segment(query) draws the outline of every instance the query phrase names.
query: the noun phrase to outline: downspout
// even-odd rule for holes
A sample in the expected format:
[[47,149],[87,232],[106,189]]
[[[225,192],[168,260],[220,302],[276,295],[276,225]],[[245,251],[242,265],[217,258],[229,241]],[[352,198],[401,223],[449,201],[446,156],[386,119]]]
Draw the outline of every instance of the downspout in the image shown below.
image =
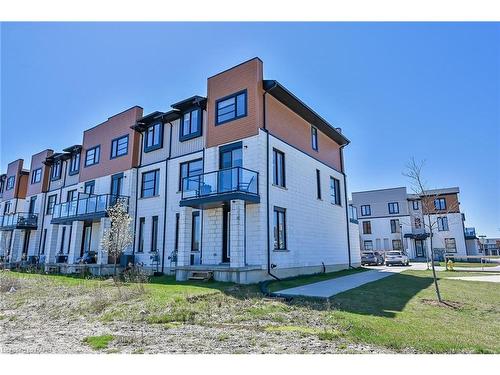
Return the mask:
[[349,222],[350,223],[349,219],[348,204],[347,186],[346,181],[346,177],[344,163],[343,153],[343,149],[346,145],[342,145],[340,148],[340,158],[343,177],[344,183],[345,208],[346,212],[346,224],[347,236],[348,258],[348,267],[352,269],[351,256],[350,232]]
[[173,126],[171,122],[169,122],[170,127],[169,136],[169,149],[168,156],[165,160],[165,186],[164,209],[164,215],[163,238],[162,261],[161,268],[161,272],[164,273],[164,266],[166,243],[166,239],[167,207],[168,187],[167,183],[168,169],[168,162],[171,158],[172,140],[172,130]]
[[266,127],[266,94],[275,87],[277,86],[277,82],[269,89],[264,91],[263,98],[263,128],[266,133],[266,207],[267,229],[267,273],[273,278],[279,281],[281,279],[275,275],[271,271],[271,265],[270,228],[270,204],[269,200],[270,192],[269,175],[270,177],[269,164],[269,133]]

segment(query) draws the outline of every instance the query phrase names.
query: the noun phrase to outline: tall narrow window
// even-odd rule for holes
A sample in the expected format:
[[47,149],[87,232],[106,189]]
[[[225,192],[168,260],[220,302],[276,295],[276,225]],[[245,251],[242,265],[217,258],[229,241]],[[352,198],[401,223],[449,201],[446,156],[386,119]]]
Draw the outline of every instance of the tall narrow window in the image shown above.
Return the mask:
[[143,217],[142,216],[139,220],[138,240],[138,248],[137,252],[142,253],[144,250],[144,234],[145,218]]
[[317,192],[317,199],[321,199],[321,185],[320,170],[316,169],[316,174]]
[[159,179],[159,169],[153,171],[145,172],[142,175],[141,194],[141,198],[157,196],[159,192],[158,193]]
[[66,226],[63,226],[62,229],[61,241],[60,245],[59,254],[63,254],[64,252],[64,244],[65,240]]
[[48,197],[46,214],[49,215],[53,214],[54,207],[56,203],[57,195],[52,195],[48,196]]
[[361,216],[370,216],[371,214],[371,206],[369,205],[361,205]]
[[52,181],[57,180],[61,178],[62,162],[60,161],[58,161],[54,163],[51,168],[51,179]]
[[331,203],[338,205],[341,205],[340,188],[340,184],[339,180],[333,177],[330,177],[330,191]]
[[318,151],[318,135],[317,130],[315,127],[311,127],[311,141],[312,149],[316,151]]
[[397,219],[393,219],[391,220],[390,221],[391,229],[391,233],[399,233],[399,220]]
[[285,187],[285,157],[284,153],[278,150],[274,149],[273,150],[273,183],[278,186]]
[[86,194],[93,195],[94,193],[95,183],[94,179],[93,181],[89,181],[85,182],[84,189],[84,193]]
[[126,135],[119,138],[113,140],[111,146],[111,153],[110,157],[111,159],[126,155],[128,154],[128,143],[129,139],[128,135]]
[[71,190],[67,191],[67,197],[66,201],[68,202],[73,201],[77,199],[77,190],[75,189],[73,190]]
[[388,208],[389,214],[398,214],[399,212],[399,206],[398,202],[392,202],[388,203]]
[[179,235],[179,230],[180,214],[178,213],[176,213],[175,230],[175,235],[174,250],[177,251],[178,251]]
[[437,220],[438,227],[438,231],[447,231],[449,230],[447,217],[438,217]]
[[144,152],[152,151],[158,149],[162,147],[163,139],[163,123],[157,123],[148,127],[145,133]]
[[201,136],[202,123],[201,120],[201,109],[197,108],[184,113],[182,117],[180,131],[180,141],[184,141],[190,139]]
[[42,169],[40,168],[36,168],[38,169],[33,170],[31,178],[31,184],[39,183],[41,180]]
[[413,200],[412,202],[413,210],[419,210],[419,201],[417,200]]
[[151,245],[151,252],[155,252],[158,251],[158,216],[153,216],[152,219],[152,226]]
[[79,172],[80,164],[80,152],[79,152],[72,155],[70,161],[70,165],[69,174],[72,175],[76,174]]
[[415,218],[415,227],[416,229],[420,229],[421,227],[421,219],[419,218]]
[[[194,176],[202,175],[203,171],[203,159],[198,159],[187,162],[181,163],[180,166],[179,191],[183,190],[187,191],[195,189],[199,186],[199,179]],[[184,179],[187,177],[194,177],[196,178],[190,179]]]
[[199,251],[200,249],[201,235],[201,229],[200,212],[198,211],[194,211],[196,212],[192,212],[192,235],[191,250],[194,251]]
[[46,241],[47,237],[47,229],[44,229],[43,232],[43,239],[41,249],[41,253],[42,255],[45,254]]
[[274,207],[274,250],[286,250],[286,209],[279,207]]
[[86,167],[96,164],[98,164],[100,159],[100,146],[96,146],[96,147],[91,148],[86,151],[85,166]]
[[216,101],[216,126],[239,118],[247,116],[247,94],[246,90],[221,99]]
[[6,190],[10,190],[14,188],[15,180],[15,176],[10,176],[7,180],[6,186]]
[[371,222],[369,221],[364,221],[362,222],[363,230],[363,234],[371,234]]

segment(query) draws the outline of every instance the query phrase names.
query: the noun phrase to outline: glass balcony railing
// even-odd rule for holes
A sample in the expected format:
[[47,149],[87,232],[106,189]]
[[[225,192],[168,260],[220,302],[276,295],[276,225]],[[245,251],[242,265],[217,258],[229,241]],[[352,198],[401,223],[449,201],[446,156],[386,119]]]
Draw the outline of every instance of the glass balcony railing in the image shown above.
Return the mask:
[[182,200],[207,197],[230,193],[241,193],[258,196],[258,172],[246,169],[242,167],[234,167],[188,177],[185,177],[182,182]]
[[92,195],[80,193],[78,199],[54,205],[52,217],[52,221],[61,221],[67,219],[73,219],[77,220],[80,217],[85,217],[89,218],[96,217],[101,217],[105,215],[108,209],[118,202],[124,202],[128,210],[129,197],[109,194],[99,195]]
[[476,235],[475,228],[473,227],[468,227],[470,228],[465,228],[465,236],[468,237],[472,238],[476,237]]
[[36,229],[37,227],[38,215],[33,213],[29,213],[19,212],[20,213],[8,214],[0,217],[0,228],[11,229],[17,229],[15,228],[24,229],[22,228],[29,229]]

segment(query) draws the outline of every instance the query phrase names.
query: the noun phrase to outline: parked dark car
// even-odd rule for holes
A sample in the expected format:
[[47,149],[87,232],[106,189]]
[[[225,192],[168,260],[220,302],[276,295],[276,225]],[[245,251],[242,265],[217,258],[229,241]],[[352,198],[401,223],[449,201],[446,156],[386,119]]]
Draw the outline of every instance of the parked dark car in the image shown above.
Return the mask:
[[380,265],[384,264],[384,260],[383,256],[379,252],[369,251],[365,251],[361,253],[361,265]]

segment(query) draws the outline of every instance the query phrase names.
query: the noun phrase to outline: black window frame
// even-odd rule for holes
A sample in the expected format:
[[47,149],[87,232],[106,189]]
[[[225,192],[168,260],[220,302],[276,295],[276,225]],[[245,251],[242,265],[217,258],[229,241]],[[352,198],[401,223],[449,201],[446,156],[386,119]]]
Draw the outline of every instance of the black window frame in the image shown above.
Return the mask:
[[137,253],[144,253],[144,237],[145,217],[140,217],[139,219],[138,238]]
[[[101,147],[100,145],[97,145],[93,147],[86,150],[84,166],[86,169],[86,167],[90,167],[96,165],[100,163]],[[94,152],[93,161],[93,162],[89,164],[88,161],[89,154],[92,150]],[[97,162],[96,159],[96,150],[98,150],[97,156]]]
[[400,233],[399,228],[400,222],[399,224],[399,219],[391,219],[390,222],[391,229],[391,233]]
[[[151,170],[143,172],[142,171],[141,178],[141,198],[148,198],[155,197],[159,196],[159,185],[160,169],[153,169],[155,170]],[[152,190],[153,190],[153,194],[151,195],[145,195],[144,192],[149,190],[150,192],[151,188],[149,188],[145,189],[145,183],[150,182],[150,180],[146,181],[145,182],[145,177],[150,174],[154,174],[153,180],[152,180],[154,184]]]
[[361,205],[360,208],[361,216],[371,216],[371,205]]
[[[285,153],[273,147],[273,185],[285,188],[286,186],[286,176],[285,165],[286,167],[285,158]],[[281,176],[279,170],[279,166],[281,166]],[[280,158],[282,160],[277,160]]]
[[[330,176],[330,197],[333,198],[333,202],[331,198],[331,203],[335,205],[341,206],[342,201],[341,200],[340,184],[340,180],[332,176]],[[332,183],[333,181],[333,185],[332,187]]]
[[447,216],[439,216],[438,218],[437,216],[437,221],[438,231],[449,231],[449,227],[448,220]]
[[[129,147],[129,134],[127,134],[116,138],[111,141],[110,160],[114,159],[128,155]],[[126,141],[126,152],[121,154],[117,154],[120,149],[119,144],[124,138]],[[123,149],[123,146],[120,148]]]
[[446,199],[444,198],[435,198],[434,200],[434,204],[435,210],[442,211],[446,210],[447,205],[446,204]]
[[[48,215],[52,215],[54,210],[54,206],[57,204],[57,194],[52,194],[47,197],[47,201],[46,214]],[[53,198],[53,202],[52,200]]]
[[[450,252],[457,253],[457,248],[456,239],[454,238],[446,238],[444,239],[445,245],[445,250],[447,253]],[[448,243],[449,241],[453,241],[454,246],[453,249],[455,251],[448,251],[452,248],[448,247]]]
[[[245,89],[240,91],[224,97],[216,100],[215,105],[215,126],[217,126],[242,118],[246,117],[248,114],[248,100],[247,89]],[[230,99],[234,98],[235,102],[234,103],[234,117],[219,122],[219,103],[223,102]],[[238,110],[238,96],[244,95],[244,110],[243,114],[237,116]],[[223,109],[228,107],[228,106],[221,108]]]
[[362,224],[363,234],[372,234],[371,225],[371,221],[362,221]]
[[[402,251],[403,249],[403,245],[401,239],[393,239],[392,242],[392,249],[396,251]],[[396,243],[399,243],[399,247],[397,249],[394,244]]]
[[311,146],[314,151],[319,151],[318,129],[316,127],[312,126],[311,127]]
[[[201,231],[201,224],[202,226],[200,211],[193,211],[192,213],[191,234],[191,251],[194,252],[199,252],[201,248],[201,242],[202,238]],[[198,221],[199,228],[198,232],[195,227],[196,221]],[[197,242],[197,246],[195,246],[196,241]]]
[[159,250],[158,247],[158,229],[159,217],[155,215],[156,216],[152,216],[151,231],[151,241],[150,252],[156,252]]
[[51,181],[57,181],[57,180],[61,179],[62,171],[62,161],[60,160],[56,161],[51,165]]
[[[389,202],[388,205],[388,210],[389,214],[399,214],[399,203],[397,202]],[[396,210],[393,209],[396,208]]]
[[[162,122],[155,122],[147,127],[144,133],[144,145],[143,149],[145,153],[160,149],[163,147],[164,125]],[[158,143],[154,143],[155,135],[158,131],[159,134]],[[150,147],[148,146],[149,140],[151,136],[152,140]],[[150,133],[151,130],[151,135]]]
[[79,153],[74,153],[71,157],[69,163],[69,169],[68,174],[71,175],[75,175],[79,173],[80,169],[81,156],[81,152],[77,152]]
[[[190,161],[181,162],[179,165],[179,178],[178,191],[181,192],[183,187],[183,182],[184,178],[189,177],[197,176],[203,174],[204,170],[203,158],[196,158],[198,159],[188,160]],[[190,165],[196,162],[201,162],[201,171],[199,174],[195,174],[191,175],[190,172]],[[187,164],[187,174],[186,176],[182,176],[183,166]]]
[[316,173],[317,195],[317,199],[320,200],[322,199],[321,188],[321,173],[319,169],[316,169]]
[[[95,186],[95,180],[90,180],[92,181],[86,181],[84,185],[84,194],[92,195],[94,194]],[[87,188],[89,188],[90,186],[91,192],[87,192]]]
[[[373,240],[364,240],[363,242],[363,246],[365,251],[373,251]],[[366,246],[369,242],[370,246],[370,249],[367,249]]]
[[[287,250],[287,226],[286,209],[282,207],[274,206],[273,209],[273,247],[275,251],[282,251]],[[283,219],[283,226],[282,224],[283,232],[283,244],[280,243],[280,218],[281,214]]]
[[421,218],[417,217],[416,217],[414,221],[414,225],[416,229],[418,229],[422,228],[422,222]]
[[[73,201],[78,199],[78,194],[77,189],[71,189],[73,190],[68,190],[66,193],[66,202],[68,202]],[[70,195],[71,195],[73,199],[70,199]]]
[[[6,181],[6,185],[5,189],[6,191],[14,189],[15,183],[15,176],[9,176]],[[12,183],[9,182],[13,181],[12,182]]]
[[420,202],[417,200],[413,200],[412,202],[412,206],[413,210],[417,211],[418,210],[420,209]]
[[[200,107],[193,107],[183,112],[180,118],[179,135],[179,141],[182,142],[202,136],[202,120],[203,112]],[[189,128],[190,132],[184,135],[184,119],[186,115],[189,115]],[[192,131],[193,124],[192,117],[193,112],[197,112],[197,121],[196,119],[197,131]]]
[[36,184],[41,182],[42,172],[42,168],[40,167],[41,168],[37,168],[32,171],[31,182],[31,184]]

